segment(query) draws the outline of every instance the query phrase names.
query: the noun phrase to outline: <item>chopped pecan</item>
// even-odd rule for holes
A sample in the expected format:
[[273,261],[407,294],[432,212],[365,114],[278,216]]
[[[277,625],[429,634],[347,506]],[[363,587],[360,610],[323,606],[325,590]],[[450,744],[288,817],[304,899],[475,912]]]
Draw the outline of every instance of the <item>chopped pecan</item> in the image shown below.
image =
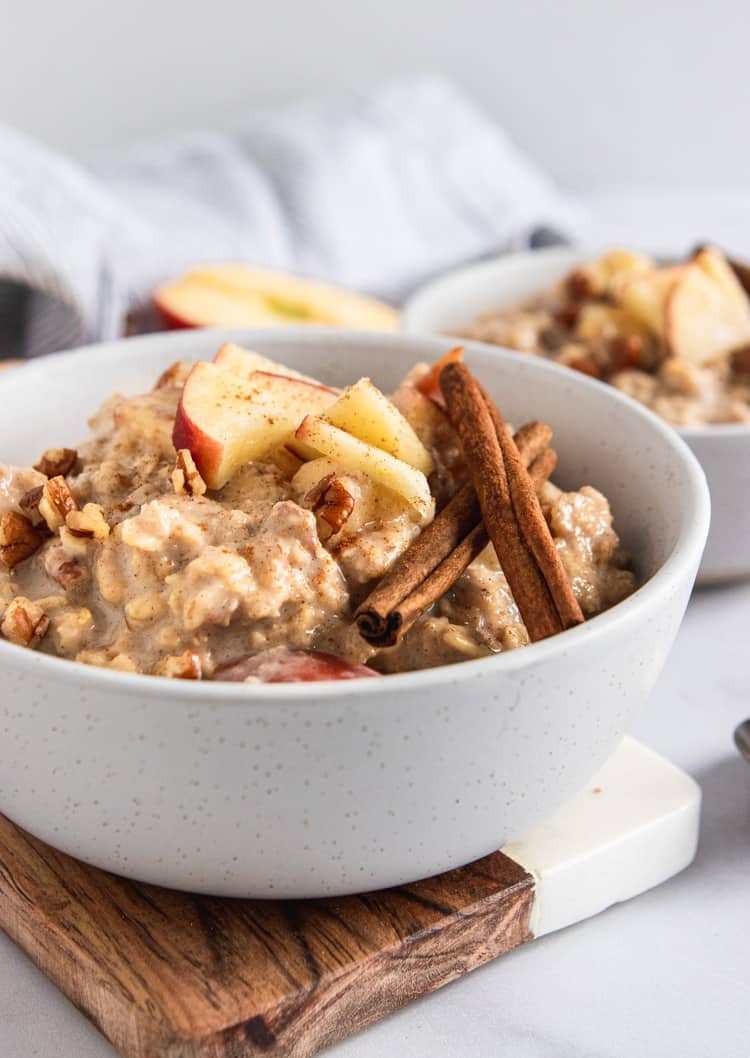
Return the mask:
[[351,515],[354,508],[354,498],[336,476],[332,472],[320,480],[308,494],[306,498],[315,514],[326,523],[329,530],[328,535],[334,535],[339,531]]
[[620,335],[613,338],[608,342],[609,370],[613,373],[639,366],[643,355],[643,339],[638,335]]
[[177,453],[176,464],[171,476],[172,486],[176,494],[185,494],[189,496],[203,496],[206,491],[206,485],[196,466],[191,453],[189,449],[180,449]]
[[580,315],[581,307],[580,302],[572,302],[558,308],[553,314],[556,322],[566,329],[572,329],[576,324]]
[[588,375],[593,378],[598,379],[602,379],[602,372],[598,365],[590,355],[583,355],[582,356],[569,360],[567,366],[575,370]]
[[735,350],[731,353],[730,360],[732,370],[735,374],[745,376],[750,376],[750,344]]
[[64,477],[60,476],[51,477],[42,487],[43,491],[39,506],[39,510],[51,531],[54,532],[64,525],[68,514],[72,511],[78,510],[78,505]]
[[44,568],[46,573],[59,584],[64,590],[68,591],[73,588],[83,579],[87,576],[87,569],[77,557],[69,557],[63,548],[58,545],[52,545],[46,552],[44,558]]
[[28,513],[38,512],[39,504],[42,498],[43,492],[43,486],[39,485],[25,492],[19,501],[19,507]]
[[22,596],[18,596],[11,601],[6,609],[0,624],[0,631],[6,639],[16,644],[29,647],[37,644],[45,634],[49,626],[49,619],[42,608],[37,604]]
[[76,449],[63,448],[47,449],[43,454],[39,462],[33,468],[50,478],[67,475],[74,467],[78,458]]
[[95,503],[85,503],[83,510],[71,510],[66,516],[66,525],[71,534],[76,537],[98,540],[99,541],[106,540],[110,534],[110,527],[105,519],[102,507]]
[[29,518],[17,512],[7,512],[0,521],[0,560],[10,570],[36,552],[42,541],[42,536],[34,527]]
[[154,674],[171,678],[199,680],[202,678],[202,668],[200,655],[187,649],[183,654],[166,656],[159,662],[154,670]]
[[593,284],[590,276],[583,268],[575,268],[568,276],[566,280],[566,287],[569,294],[574,300],[578,301],[589,297],[593,294],[594,290]]

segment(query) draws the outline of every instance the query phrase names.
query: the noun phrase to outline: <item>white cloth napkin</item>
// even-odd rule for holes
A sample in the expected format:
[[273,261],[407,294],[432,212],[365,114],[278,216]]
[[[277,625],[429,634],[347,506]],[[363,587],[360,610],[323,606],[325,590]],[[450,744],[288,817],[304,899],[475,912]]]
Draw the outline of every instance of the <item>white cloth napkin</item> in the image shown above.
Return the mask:
[[251,117],[242,131],[232,134],[198,130],[81,164],[58,154],[12,129],[0,127],[0,356],[31,356],[121,334],[126,313],[146,305],[154,284],[194,265],[215,262],[246,262],[327,280],[397,301],[427,275],[487,253],[524,246],[552,231],[564,239],[579,235],[586,221],[579,210],[512,143],[505,134],[451,84],[434,76],[390,82],[377,90],[339,100],[309,101]]

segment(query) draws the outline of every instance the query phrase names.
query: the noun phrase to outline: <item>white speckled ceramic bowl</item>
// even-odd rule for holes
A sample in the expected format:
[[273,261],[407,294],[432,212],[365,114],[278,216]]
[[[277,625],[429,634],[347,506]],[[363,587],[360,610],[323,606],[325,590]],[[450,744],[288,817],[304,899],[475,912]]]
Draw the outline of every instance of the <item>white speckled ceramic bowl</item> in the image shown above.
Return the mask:
[[[228,895],[309,897],[386,886],[438,872],[478,858],[526,830],[584,784],[610,753],[654,684],[682,618],[707,533],[710,503],[701,470],[677,434],[631,401],[568,370],[476,346],[467,358],[513,421],[540,417],[553,424],[562,485],[599,485],[611,499],[619,526],[645,583],[631,598],[586,625],[513,653],[432,670],[366,681],[268,686],[183,682],[97,670],[0,642],[0,811],[55,847],[107,869],[162,885]],[[135,392],[147,387],[175,358],[209,356],[230,337],[334,384],[368,374],[389,389],[416,359],[435,359],[450,344],[444,340],[307,330],[250,333],[198,331],[133,339],[45,359],[0,378],[0,456],[5,462],[28,463],[44,448],[82,438],[87,416],[111,391]]]
[[[464,326],[483,311],[512,305],[552,285],[577,264],[594,258],[601,250],[565,249],[542,250],[500,256],[447,274],[425,285],[412,296],[402,313],[402,330],[416,334],[444,333]],[[750,576],[750,424],[729,424],[678,429],[679,433],[696,455],[706,474],[712,499],[712,522],[698,577],[698,584],[720,583]]]

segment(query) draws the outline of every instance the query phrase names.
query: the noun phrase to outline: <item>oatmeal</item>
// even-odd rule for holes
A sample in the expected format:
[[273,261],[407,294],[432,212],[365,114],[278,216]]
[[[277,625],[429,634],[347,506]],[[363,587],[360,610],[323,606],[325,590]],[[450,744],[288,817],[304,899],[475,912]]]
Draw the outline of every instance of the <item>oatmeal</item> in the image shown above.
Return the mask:
[[545,357],[608,382],[645,405],[675,426],[750,422],[750,302],[742,282],[750,284],[747,269],[730,263],[716,250],[702,249],[684,263],[661,267],[644,255],[616,250],[571,272],[556,286],[510,308],[486,311],[460,331],[459,335]]
[[[535,634],[511,558],[497,559],[501,551],[473,486],[463,441],[439,392],[437,369],[418,364],[389,399],[366,378],[340,393],[246,350],[225,346],[212,364],[173,365],[147,394],[111,397],[91,421],[91,437],[76,449],[60,448],[43,453],[34,468],[0,468],[0,635],[13,644],[108,669],[183,679],[287,680],[362,676],[436,666],[523,647]],[[589,487],[563,494],[548,479],[555,462],[549,427],[530,423],[504,442],[524,465],[521,473],[581,621],[616,603],[632,592],[634,583],[604,496]],[[437,580],[424,567],[407,623],[392,642],[379,642],[364,634],[360,616],[377,589],[432,547],[449,548]]]

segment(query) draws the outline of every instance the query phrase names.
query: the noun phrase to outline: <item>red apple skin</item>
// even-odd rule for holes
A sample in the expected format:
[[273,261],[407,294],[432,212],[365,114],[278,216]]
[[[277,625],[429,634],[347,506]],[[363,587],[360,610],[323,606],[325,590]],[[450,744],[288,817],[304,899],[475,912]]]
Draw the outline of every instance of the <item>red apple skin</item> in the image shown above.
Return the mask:
[[176,450],[189,449],[199,472],[209,488],[215,487],[215,474],[221,462],[223,451],[222,445],[215,439],[206,434],[189,416],[184,405],[184,394],[178,406],[173,428],[172,441]]
[[381,675],[363,665],[350,662],[340,657],[319,651],[292,650],[282,647],[261,652],[254,655],[243,655],[224,663],[217,668],[212,678],[219,681],[243,682],[250,676],[264,683],[316,682],[327,680],[343,680],[374,677]]
[[161,303],[156,295],[152,300],[154,307],[160,322],[164,329],[170,330],[199,329],[202,325],[177,316]]

